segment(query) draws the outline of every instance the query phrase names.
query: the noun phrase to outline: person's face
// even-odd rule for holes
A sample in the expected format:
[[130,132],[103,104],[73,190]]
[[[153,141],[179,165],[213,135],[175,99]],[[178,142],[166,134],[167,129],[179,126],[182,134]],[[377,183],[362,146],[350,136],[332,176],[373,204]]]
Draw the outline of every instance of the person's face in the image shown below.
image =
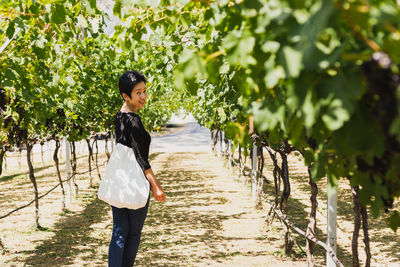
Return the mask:
[[146,84],[142,81],[135,85],[131,93],[131,97],[129,98],[124,92],[123,96],[129,107],[135,112],[140,108],[143,108],[147,99],[147,91]]

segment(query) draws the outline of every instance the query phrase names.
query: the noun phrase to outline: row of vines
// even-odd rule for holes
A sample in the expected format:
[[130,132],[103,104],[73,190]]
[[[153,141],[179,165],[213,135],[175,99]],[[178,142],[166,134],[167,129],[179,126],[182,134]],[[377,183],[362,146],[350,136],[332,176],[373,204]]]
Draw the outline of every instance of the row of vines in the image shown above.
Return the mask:
[[[278,1],[196,1],[188,3],[163,3],[159,1],[152,6],[144,5],[142,11],[146,18],[138,20],[127,8],[121,10],[121,5],[114,5],[114,13],[127,20],[127,29],[119,35],[128,40],[132,31],[134,36],[145,34],[137,29],[139,25],[148,25],[156,33],[153,37],[167,49],[172,40],[175,44],[173,61],[179,55],[174,73],[174,82],[176,87],[183,90],[188,100],[183,103],[201,124],[213,130],[217,129],[225,132],[227,137],[246,151],[254,146],[267,147],[272,159],[279,157],[285,163],[288,154],[296,151],[302,155],[309,170],[309,181],[314,197],[317,191],[315,182],[326,176],[331,186],[337,186],[339,179],[348,179],[353,189],[355,217],[353,241],[353,266],[359,266],[357,247],[358,234],[362,223],[366,245],[366,266],[370,265],[370,255],[368,247],[368,222],[366,208],[370,208],[372,216],[376,218],[383,212],[389,213],[387,223],[395,232],[400,224],[400,215],[397,207],[392,205],[400,193],[400,112],[399,69],[400,55],[397,48],[400,43],[399,20],[400,7],[397,1]],[[285,164],[278,166],[275,159],[275,172],[282,180],[283,186],[276,204],[285,214],[290,193],[290,178]],[[293,245],[287,233],[285,242],[287,254]],[[312,234],[313,230],[311,219],[308,232]],[[311,217],[316,207],[314,202]]]
[[[201,19],[205,37],[210,31],[209,42],[199,42],[184,51],[176,75],[176,86],[187,86],[195,101],[187,106],[202,124],[212,129],[224,130],[228,138],[244,147],[245,154],[254,145],[261,149],[266,148],[274,164],[275,199],[271,209],[278,208],[283,214],[287,214],[288,200],[291,193],[286,157],[293,152],[301,153],[309,170],[309,182],[312,194],[310,218],[306,233],[308,237],[314,237],[317,188],[315,182],[326,176],[331,185],[336,186],[339,179],[348,179],[353,189],[354,215],[354,230],[352,242],[353,266],[359,266],[358,241],[360,226],[363,230],[366,254],[365,264],[370,267],[371,257],[369,246],[367,206],[375,219],[383,211],[389,213],[387,223],[395,232],[400,224],[399,206],[393,206],[394,200],[400,196],[400,82],[399,67],[400,59],[397,47],[400,43],[399,21],[400,5],[394,1],[323,1],[245,1],[238,3],[224,2],[212,3]],[[290,236],[289,226],[285,225],[285,253],[290,254],[294,244]],[[312,243],[307,237],[307,256],[309,264],[313,266]],[[276,164],[279,156],[283,165]]]
[[[76,142],[83,141],[87,143],[89,154],[88,158],[90,178],[92,169],[91,163],[94,159],[93,151],[96,147],[96,167],[98,172],[97,151],[97,140],[105,138],[107,147],[107,142],[112,133],[113,117],[123,103],[118,90],[118,78],[127,69],[139,69],[148,77],[149,99],[147,108],[142,114],[144,125],[151,130],[159,129],[179,106],[169,100],[177,98],[177,92],[171,89],[171,76],[167,70],[160,71],[160,75],[150,75],[149,69],[157,69],[157,63],[164,61],[155,53],[143,54],[140,50],[132,51],[126,47],[118,44],[118,39],[105,34],[107,14],[98,8],[95,1],[67,1],[50,3],[38,1],[2,1],[0,11],[0,40],[4,41],[1,47],[0,66],[0,176],[2,172],[3,160],[10,151],[26,149],[29,177],[34,190],[36,214],[36,226],[40,228],[39,219],[39,193],[32,158],[32,149],[34,145],[54,141],[55,147],[53,158],[64,199],[63,209],[65,206],[65,192],[59,166],[58,151],[65,136],[70,143],[72,175],[66,179],[72,179],[77,195],[79,189],[75,180],[76,170]],[[142,47],[142,51],[146,51],[147,47]],[[93,186],[91,177],[89,185]]]
[[[320,240],[316,233],[317,227],[317,209],[322,203],[317,201],[318,191],[324,192],[326,188],[319,188],[316,182],[312,179],[311,168],[307,167],[308,179],[303,182],[309,185],[310,198],[310,209],[307,227],[303,230],[297,226],[298,222],[294,223],[288,215],[292,205],[289,205],[289,198],[291,194],[292,188],[289,169],[289,157],[294,154],[297,159],[304,159],[303,155],[298,151],[285,147],[274,148],[259,140],[256,141],[252,149],[243,148],[239,145],[234,147],[231,140],[227,138],[224,132],[219,129],[215,129],[211,135],[211,146],[213,151],[223,157],[227,161],[230,168],[234,167],[234,171],[242,182],[251,183],[252,196],[255,208],[260,209],[264,209],[267,203],[266,211],[267,211],[265,222],[268,228],[277,217],[282,223],[284,248],[286,255],[296,255],[296,248],[300,247],[302,252],[307,255],[307,261],[309,266],[315,266],[316,262],[314,254],[316,244],[323,248],[335,266],[344,266],[343,261],[336,255],[336,236],[333,244],[335,248],[326,242]],[[360,266],[359,251],[359,247],[358,243],[361,227],[363,231],[364,248],[366,257],[365,262],[365,266],[370,266],[372,258],[370,245],[368,219],[368,214],[365,206],[360,205],[358,187],[353,186],[352,191],[354,218],[354,230],[351,243],[352,259],[352,266]],[[266,155],[272,163],[271,177],[265,176],[264,168],[268,159],[264,157]],[[293,233],[298,234],[306,241],[305,252],[294,238]],[[273,193],[267,194],[265,187],[269,184],[273,189]]]
[[[310,174],[310,185],[324,177],[335,187],[340,179],[350,180],[361,215],[365,214],[365,208],[369,208],[374,218],[385,212],[390,213],[387,223],[395,231],[400,225],[400,212],[393,204],[400,194],[400,93],[399,86],[400,4],[394,0],[310,1],[276,0],[210,1],[161,0],[145,1],[115,1],[111,15],[98,9],[95,1],[69,1],[2,1],[0,39],[12,40],[2,53],[0,60],[1,156],[12,146],[26,143],[28,148],[34,143],[67,135],[70,141],[84,140],[94,133],[108,132],[112,125],[112,117],[121,103],[116,87],[118,77],[126,69],[141,69],[149,78],[150,101],[143,113],[148,128],[155,128],[164,123],[172,112],[182,108],[194,115],[201,125],[226,132],[226,136],[246,151],[255,145],[267,148],[272,158],[279,154],[283,161],[287,154],[296,151],[303,155]],[[290,193],[290,179],[283,166],[278,165],[284,185],[279,206],[284,213]],[[117,16],[120,21],[111,36],[104,34],[104,27],[110,16]],[[290,252],[290,239],[286,243]]]

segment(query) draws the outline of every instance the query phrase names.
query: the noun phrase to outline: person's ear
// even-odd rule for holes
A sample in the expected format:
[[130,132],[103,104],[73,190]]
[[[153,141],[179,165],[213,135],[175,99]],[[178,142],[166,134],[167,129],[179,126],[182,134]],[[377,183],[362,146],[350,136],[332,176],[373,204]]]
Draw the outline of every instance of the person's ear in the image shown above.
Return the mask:
[[125,101],[128,101],[130,99],[128,95],[126,93],[122,93],[122,96]]

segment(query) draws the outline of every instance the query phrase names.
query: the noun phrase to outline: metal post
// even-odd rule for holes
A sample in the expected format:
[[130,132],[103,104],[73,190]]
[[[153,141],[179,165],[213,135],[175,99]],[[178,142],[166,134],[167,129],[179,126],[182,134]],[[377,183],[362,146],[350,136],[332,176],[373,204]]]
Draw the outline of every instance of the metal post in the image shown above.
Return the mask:
[[6,174],[7,172],[7,166],[8,168],[7,163],[7,153],[5,153],[3,157],[4,166],[4,170]]
[[233,146],[231,140],[228,140],[228,144],[229,158],[229,169],[232,169],[233,165]]
[[63,157],[63,147],[60,139],[60,149],[59,147],[60,159],[64,158]]
[[114,149],[114,133],[112,133],[111,136],[110,140],[111,138],[111,153]]
[[44,164],[44,153],[43,149],[44,143],[43,145],[41,144],[40,143],[41,147],[41,153],[42,167]]
[[223,154],[224,148],[225,147],[224,140],[225,136],[224,131],[221,131],[220,144],[220,156],[221,156],[225,155]]
[[21,163],[22,155],[22,151],[20,147],[19,150],[18,165],[19,169],[21,169]]
[[47,144],[47,153],[48,157],[47,155],[47,160],[45,161],[50,162],[52,161],[52,154],[51,145],[51,141],[48,141]]
[[67,205],[70,205],[71,203],[71,179],[69,179],[71,175],[71,171],[70,152],[70,145],[67,137],[65,137],[65,143],[66,161],[66,175],[68,180],[66,185],[67,197]]
[[252,192],[252,200],[254,204],[256,201],[257,196],[256,195],[256,187],[257,183],[256,179],[257,171],[257,146],[254,144],[252,152],[252,187],[251,185]]
[[241,169],[242,165],[241,156],[241,150],[242,150],[240,145],[239,143],[237,148],[238,152],[238,166],[237,164],[238,168],[237,167],[238,171],[238,176],[239,180],[243,182],[243,179]]
[[[328,205],[327,210],[327,245],[332,248],[332,249],[336,254],[336,243],[337,237],[336,239],[337,234],[336,232],[337,210],[337,192],[336,187],[334,187],[328,182],[328,187],[327,198],[328,196],[327,205]],[[327,267],[336,267],[336,265],[327,252],[326,257],[326,261]]]
[[216,141],[216,146],[215,151],[216,149],[216,155],[217,155],[219,156],[221,151],[220,146],[221,146],[220,141],[221,132],[219,129],[217,139],[216,138],[217,143]]
[[213,138],[215,134],[215,130],[210,131],[211,133],[210,132],[210,136],[211,142],[210,140],[211,151],[215,152],[215,147],[213,147],[213,140],[214,142]]

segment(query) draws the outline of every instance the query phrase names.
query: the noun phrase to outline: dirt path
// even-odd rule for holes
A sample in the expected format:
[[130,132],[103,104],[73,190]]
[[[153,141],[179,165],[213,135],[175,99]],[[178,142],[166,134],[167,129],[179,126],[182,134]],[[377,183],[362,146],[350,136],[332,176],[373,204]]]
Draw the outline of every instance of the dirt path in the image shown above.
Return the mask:
[[280,249],[269,243],[269,239],[275,240],[280,238],[273,233],[266,233],[264,229],[264,213],[255,211],[252,207],[250,194],[248,188],[235,179],[223,165],[221,161],[209,153],[163,153],[158,155],[154,161],[153,165],[168,195],[168,201],[164,204],[153,202],[146,222],[137,264],[143,266],[289,266],[307,266],[304,261],[293,262],[280,260],[272,254]]
[[[292,261],[279,261],[282,242],[273,242],[280,239],[279,232],[264,232],[264,212],[258,212],[252,208],[249,189],[245,185],[236,180],[224,166],[222,162],[210,153],[199,152],[197,153],[154,153],[151,160],[152,166],[167,193],[168,201],[164,203],[151,202],[148,216],[145,225],[137,262],[137,266],[307,266],[303,258]],[[9,217],[7,221],[0,221],[0,233],[7,250],[0,257],[0,266],[106,266],[109,240],[111,235],[112,223],[110,208],[96,198],[96,189],[88,189],[87,178],[82,176],[78,181],[81,188],[80,196],[74,200],[72,205],[67,213],[60,213],[57,193],[50,198],[41,201],[41,225],[46,228],[42,231],[34,230],[31,226],[33,219],[33,208],[29,208]],[[10,189],[12,180],[22,186],[30,184],[18,176],[8,181]],[[50,186],[49,181],[55,179],[51,172],[42,177],[42,183]],[[80,165],[83,171],[86,166]],[[2,206],[8,208],[6,203]]]
[[[305,238],[293,235],[297,243],[292,259],[284,255],[282,224],[276,219],[267,228],[264,223],[267,210],[255,210],[252,204],[250,186],[238,180],[236,171],[231,173],[222,160],[209,152],[209,133],[199,127],[177,124],[162,135],[153,137],[153,150],[149,161],[167,193],[167,203],[158,203],[152,199],[142,238],[137,260],[137,266],[306,266]],[[0,221],[0,238],[5,248],[0,247],[0,266],[107,266],[108,245],[111,236],[112,220],[110,207],[96,198],[97,188],[89,188],[89,174],[77,175],[77,180],[80,190],[79,196],[73,195],[73,201],[66,212],[61,212],[61,192],[59,188],[40,200],[40,223],[43,229],[39,231],[32,226],[34,221],[34,209],[32,205]],[[302,159],[292,153],[289,157],[289,169],[291,184],[288,215],[289,219],[302,229],[306,229],[310,205],[309,200],[310,193],[307,172]],[[9,172],[0,177],[0,216],[17,207],[25,204],[33,198],[33,192],[26,168],[20,170],[17,158],[9,158]],[[376,219],[369,217],[372,259],[372,266],[400,266],[400,238],[385,225],[384,215]],[[338,190],[338,256],[345,266],[351,266],[351,240],[353,228],[353,208],[349,183],[341,179]],[[35,154],[35,169],[40,195],[58,184],[53,161],[41,162],[41,154]],[[326,240],[326,180],[322,179],[318,184],[317,236],[321,240]],[[264,174],[270,183],[264,183],[263,190],[270,196],[274,195],[272,174],[273,164],[266,154]],[[77,164],[79,173],[85,173],[88,169],[85,146],[81,146]],[[325,265],[325,251],[316,245],[315,252],[317,266]],[[361,233],[358,241],[361,262],[365,260]],[[106,155],[100,151],[99,164],[106,164]],[[60,162],[61,172],[65,178],[65,162]],[[92,175],[96,184],[99,180],[95,169]],[[183,152],[195,147],[197,152]],[[104,170],[104,165],[99,168],[101,174]],[[398,200],[395,204],[398,209],[400,205]],[[167,152],[171,147],[174,152]],[[22,164],[26,158],[21,158]]]

